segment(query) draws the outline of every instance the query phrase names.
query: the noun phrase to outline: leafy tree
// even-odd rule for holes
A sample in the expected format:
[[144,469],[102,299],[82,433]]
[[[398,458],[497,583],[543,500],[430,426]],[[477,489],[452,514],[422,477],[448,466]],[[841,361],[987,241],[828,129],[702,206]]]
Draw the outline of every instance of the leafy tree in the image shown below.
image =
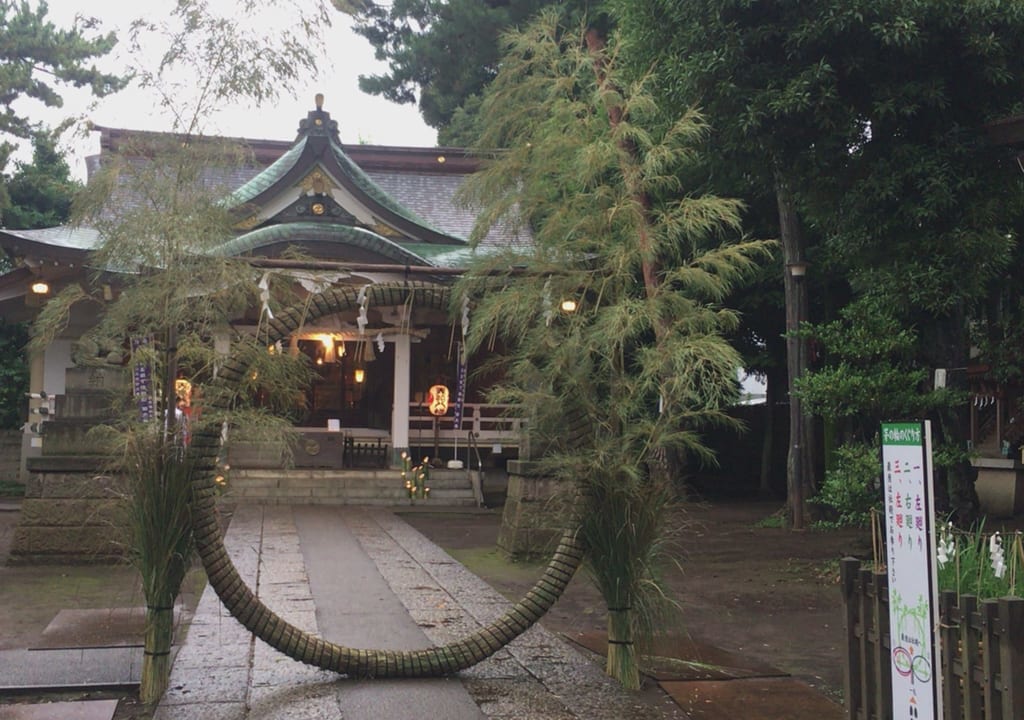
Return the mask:
[[[738,321],[721,303],[765,249],[762,244],[729,242],[738,235],[740,202],[689,191],[679,183],[706,128],[699,115],[688,112],[671,125],[657,129],[658,109],[642,86],[622,76],[614,43],[606,47],[600,31],[566,32],[551,11],[521,32],[510,33],[499,73],[484,95],[480,148],[507,147],[473,182],[467,198],[486,206],[474,235],[479,238],[501,217],[530,226],[535,241],[531,253],[488,258],[463,281],[461,288],[476,300],[469,344],[478,348],[499,335],[510,350],[496,359],[505,379],[492,393],[492,400],[525,405],[538,438],[550,439],[542,464],[549,473],[579,489],[577,513],[588,552],[587,562],[609,608],[608,672],[631,688],[638,684],[633,644],[657,604],[657,566],[665,551],[671,484],[662,469],[662,454],[671,447],[697,460],[711,460],[699,433],[711,425],[730,422],[724,408],[734,399],[738,356],[722,335]],[[559,309],[562,299],[578,303],[571,313]],[[525,272],[512,274],[508,267],[525,267]]]
[[[0,214],[3,226],[20,229],[57,226],[68,219],[72,194],[78,186],[70,177],[70,171],[66,162],[55,146],[55,134],[38,131],[33,136],[34,155],[32,164],[19,163],[12,177],[4,178],[7,192],[0,192],[0,200],[5,198],[9,204],[5,209],[0,202]],[[29,372],[25,353],[28,342],[28,334],[26,325],[0,323],[0,386],[0,427],[9,428],[19,427],[24,420],[25,394],[29,388]],[[12,269],[10,261],[0,255],[0,275]]]
[[89,88],[94,96],[102,97],[121,89],[127,83],[125,78],[99,71],[91,62],[109,53],[117,43],[114,34],[98,35],[91,33],[92,21],[80,18],[70,29],[58,29],[47,17],[48,7],[45,1],[31,3],[26,0],[0,0],[0,134],[28,139],[36,130],[36,124],[15,110],[14,105],[20,98],[32,98],[50,107],[62,107],[62,99],[59,92],[61,85]]
[[[1000,169],[1003,159],[981,139],[983,123],[1019,108],[1024,97],[1023,4],[1015,2],[886,2],[750,3],[739,0],[697,0],[685,3],[644,0],[615,3],[631,55],[639,64],[657,65],[659,97],[675,108],[699,102],[715,127],[713,148],[715,177],[745,196],[742,187],[773,188],[779,206],[778,225],[787,264],[806,260],[805,233],[821,239],[817,257],[823,264],[844,269],[852,291],[872,298],[871,307],[894,307],[899,326],[917,328],[916,359],[925,368],[963,368],[968,361],[968,321],[1006,261],[1022,193]],[[933,414],[942,441],[963,451],[966,430],[961,409],[951,407]],[[969,506],[971,483],[966,462],[961,462],[949,482],[954,504]]]
[[878,306],[874,298],[861,297],[843,308],[838,319],[805,330],[814,337],[822,357],[821,367],[802,378],[799,388],[810,412],[833,419],[838,427],[841,444],[872,443],[882,422],[895,417],[929,417],[939,409],[966,402],[965,394],[952,389],[930,387],[931,373],[921,362],[918,351],[920,341],[917,330],[904,324],[892,307]]
[[32,135],[33,158],[31,163],[18,162],[13,173],[6,181],[6,207],[0,206],[0,214],[3,226],[14,229],[30,229],[50,227],[62,224],[69,218],[73,195],[80,187],[80,183],[72,179],[67,161],[56,145],[56,133],[39,130]]
[[[425,122],[441,131],[439,137],[441,144],[461,143],[474,138],[476,131],[467,128],[467,121],[479,106],[483,91],[498,72],[501,53],[499,37],[505,30],[522,24],[541,9],[556,4],[549,0],[522,0],[516,3],[500,0],[398,0],[390,4],[335,0],[335,6],[356,17],[355,31],[371,42],[379,59],[389,61],[389,72],[359,77],[362,91],[402,104],[417,102]],[[457,125],[450,135],[446,130],[456,117]],[[569,4],[585,8],[588,3],[584,1]]]
[[10,324],[0,320],[0,359],[0,398],[0,429],[14,429],[20,427],[24,421],[27,406],[25,394],[29,386],[29,370],[23,359],[28,341],[28,331],[24,324]]
[[[37,322],[35,345],[42,347],[65,327],[71,306],[82,303],[101,309],[96,325],[83,337],[83,346],[130,351],[130,363],[148,372],[151,381],[116,420],[97,430],[116,456],[115,470],[127,480],[128,551],[140,573],[148,611],[140,696],[148,704],[163,694],[168,676],[175,604],[194,546],[189,514],[192,473],[209,468],[197,466],[185,438],[207,427],[242,426],[251,437],[286,438],[291,425],[274,411],[291,404],[310,374],[302,359],[283,354],[269,355],[262,336],[234,330],[231,322],[259,302],[258,276],[243,260],[210,255],[211,248],[233,236],[234,215],[222,198],[228,189],[208,180],[210,165],[229,165],[246,157],[241,149],[201,134],[214,111],[233,101],[266,102],[298,76],[315,73],[316,27],[329,19],[326,5],[304,3],[295,25],[275,26],[271,35],[249,13],[253,6],[246,0],[217,11],[201,0],[181,0],[169,17],[159,23],[136,21],[129,40],[136,51],[160,42],[167,48],[157,68],[140,66],[132,73],[143,86],[156,90],[175,119],[174,133],[142,135],[138,145],[107,161],[76,200],[76,220],[97,228],[103,241],[90,262],[101,271],[120,275],[114,300],[106,301],[101,284],[74,286],[48,301]],[[175,411],[187,381],[199,410],[225,388],[213,382],[221,359],[215,348],[215,338],[230,338],[233,355],[249,359],[255,371],[218,406],[232,408],[230,415],[193,411],[188,429]],[[281,0],[269,4],[297,11],[289,1]],[[252,406],[257,394],[268,399],[266,406]]]

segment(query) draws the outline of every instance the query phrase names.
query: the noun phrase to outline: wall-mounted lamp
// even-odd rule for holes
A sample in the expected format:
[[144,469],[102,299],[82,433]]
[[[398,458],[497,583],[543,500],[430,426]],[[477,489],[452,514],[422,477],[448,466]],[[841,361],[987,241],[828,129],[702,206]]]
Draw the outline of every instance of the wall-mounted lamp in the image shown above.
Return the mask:
[[574,313],[577,309],[577,302],[573,299],[563,299],[560,306],[563,312],[568,313]]
[[42,281],[38,281],[31,285],[31,290],[34,294],[41,295],[48,294],[50,291],[50,287],[47,283]]
[[365,378],[365,370],[361,368],[356,368],[354,371],[354,379],[355,383],[360,384],[364,382]]
[[803,261],[786,264],[786,267],[790,275],[795,278],[805,277],[809,263]]

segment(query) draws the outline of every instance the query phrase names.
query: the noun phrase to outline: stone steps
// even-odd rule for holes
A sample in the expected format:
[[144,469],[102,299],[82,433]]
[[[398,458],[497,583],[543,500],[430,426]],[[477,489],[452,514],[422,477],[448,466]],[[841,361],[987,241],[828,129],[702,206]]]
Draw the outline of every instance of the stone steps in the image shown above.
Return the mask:
[[244,468],[231,470],[225,499],[236,502],[270,504],[351,504],[385,506],[423,505],[426,501],[433,505],[473,507],[477,505],[470,471],[437,469],[431,471],[429,482],[430,492],[428,501],[410,499],[397,469],[367,469],[345,470],[294,468],[285,470]]

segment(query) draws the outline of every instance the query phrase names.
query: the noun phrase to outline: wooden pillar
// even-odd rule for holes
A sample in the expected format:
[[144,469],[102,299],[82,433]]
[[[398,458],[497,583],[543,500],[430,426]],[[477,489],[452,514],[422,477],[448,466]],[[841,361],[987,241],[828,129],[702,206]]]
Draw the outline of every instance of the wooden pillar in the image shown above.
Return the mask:
[[399,465],[401,452],[407,452],[409,448],[411,349],[411,342],[409,334],[401,334],[394,337],[395,353],[393,391],[392,425],[391,429],[392,443],[392,465]]

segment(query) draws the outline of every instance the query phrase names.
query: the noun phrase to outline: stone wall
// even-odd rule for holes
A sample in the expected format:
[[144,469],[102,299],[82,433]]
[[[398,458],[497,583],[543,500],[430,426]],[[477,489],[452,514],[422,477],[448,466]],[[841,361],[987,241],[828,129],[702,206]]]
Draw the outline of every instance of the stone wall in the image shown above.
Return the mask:
[[500,550],[509,558],[515,560],[537,559],[551,554],[565,527],[568,515],[566,497],[560,482],[540,474],[537,463],[523,460],[509,460],[508,465],[508,487],[497,544]]
[[22,430],[0,430],[0,481],[10,482],[19,480],[22,436]]
[[117,561],[123,557],[121,487],[118,481],[100,472],[100,458],[45,457],[29,458],[29,479],[21,506],[19,523],[14,534],[9,560],[10,564],[73,563],[99,563]]

